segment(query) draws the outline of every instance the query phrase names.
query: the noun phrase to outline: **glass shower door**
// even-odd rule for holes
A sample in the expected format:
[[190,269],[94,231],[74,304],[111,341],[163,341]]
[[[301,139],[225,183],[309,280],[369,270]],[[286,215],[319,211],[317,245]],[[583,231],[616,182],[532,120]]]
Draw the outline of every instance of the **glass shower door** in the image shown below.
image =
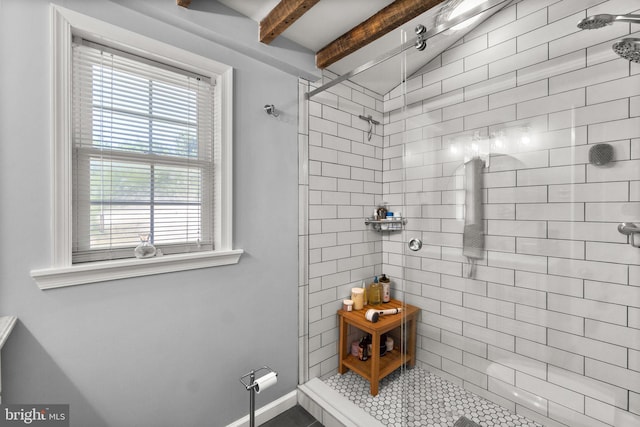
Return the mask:
[[[426,375],[417,383],[409,380],[417,374],[408,369],[403,392],[407,422],[452,425],[462,417],[480,423],[527,425],[622,426],[640,424],[640,153],[639,66],[611,49],[639,29],[632,24],[618,23],[590,32],[575,25],[589,15],[612,13],[613,1],[590,7],[578,2],[561,1],[549,6],[533,0],[525,0],[507,6],[420,71],[406,77],[406,105],[388,115],[389,141],[402,140],[402,172],[393,170],[394,158],[389,158],[391,173],[401,177],[402,185],[389,183],[389,188],[402,188],[402,211],[408,220],[402,237],[384,249],[390,263],[402,255],[402,290],[405,302],[421,308],[418,332],[417,368]],[[618,13],[638,13],[640,1],[617,6]]]

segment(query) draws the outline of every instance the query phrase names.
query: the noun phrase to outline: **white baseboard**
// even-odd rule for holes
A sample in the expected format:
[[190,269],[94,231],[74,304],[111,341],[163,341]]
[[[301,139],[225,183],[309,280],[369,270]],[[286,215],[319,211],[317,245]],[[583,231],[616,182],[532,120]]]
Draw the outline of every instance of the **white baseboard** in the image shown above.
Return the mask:
[[[297,390],[295,390],[260,408],[255,411],[255,420],[257,426],[273,418],[291,408],[297,404]],[[250,417],[249,414],[244,417],[231,423],[226,427],[249,427]]]

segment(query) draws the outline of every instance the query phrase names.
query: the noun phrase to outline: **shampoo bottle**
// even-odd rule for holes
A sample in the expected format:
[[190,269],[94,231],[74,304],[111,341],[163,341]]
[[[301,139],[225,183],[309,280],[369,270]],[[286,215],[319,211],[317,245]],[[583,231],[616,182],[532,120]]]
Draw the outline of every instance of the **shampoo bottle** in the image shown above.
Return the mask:
[[390,292],[390,279],[384,274],[381,275],[380,281],[382,288],[382,296],[381,298],[383,303],[387,303],[391,301]]

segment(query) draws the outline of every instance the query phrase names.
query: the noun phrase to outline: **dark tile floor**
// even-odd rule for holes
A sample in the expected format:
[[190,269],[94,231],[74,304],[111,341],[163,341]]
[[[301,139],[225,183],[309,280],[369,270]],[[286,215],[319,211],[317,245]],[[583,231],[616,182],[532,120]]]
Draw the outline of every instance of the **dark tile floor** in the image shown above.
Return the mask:
[[259,427],[323,427],[323,425],[318,421],[303,408],[298,405],[295,406],[263,424]]

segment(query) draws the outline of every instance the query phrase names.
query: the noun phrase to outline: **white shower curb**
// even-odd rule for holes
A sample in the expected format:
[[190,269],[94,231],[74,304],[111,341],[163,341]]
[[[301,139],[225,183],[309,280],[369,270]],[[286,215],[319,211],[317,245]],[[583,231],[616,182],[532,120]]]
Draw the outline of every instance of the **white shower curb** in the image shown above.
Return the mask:
[[384,427],[384,425],[365,411],[347,399],[318,378],[313,378],[306,383],[298,386],[300,393],[298,400],[299,404],[326,427],[342,426],[347,427]]

